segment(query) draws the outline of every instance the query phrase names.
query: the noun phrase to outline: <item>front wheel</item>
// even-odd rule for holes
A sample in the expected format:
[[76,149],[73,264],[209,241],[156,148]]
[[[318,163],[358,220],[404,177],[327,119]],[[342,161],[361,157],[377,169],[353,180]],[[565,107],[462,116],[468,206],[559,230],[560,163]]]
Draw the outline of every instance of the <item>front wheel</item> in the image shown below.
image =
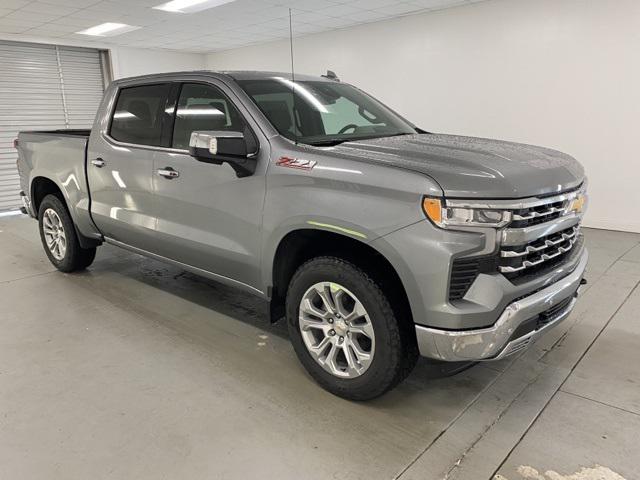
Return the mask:
[[402,331],[389,300],[376,282],[355,265],[342,259],[333,257],[318,257],[303,264],[293,276],[288,290],[286,305],[289,334],[298,358],[313,378],[324,388],[334,394],[352,400],[369,400],[385,393],[406,377],[415,364],[416,359],[407,337]]
[[64,203],[56,195],[47,195],[40,204],[38,211],[38,217],[41,240],[46,254],[53,265],[59,270],[66,273],[86,269],[93,261],[96,254],[96,248],[82,248],[77,237],[73,222]]

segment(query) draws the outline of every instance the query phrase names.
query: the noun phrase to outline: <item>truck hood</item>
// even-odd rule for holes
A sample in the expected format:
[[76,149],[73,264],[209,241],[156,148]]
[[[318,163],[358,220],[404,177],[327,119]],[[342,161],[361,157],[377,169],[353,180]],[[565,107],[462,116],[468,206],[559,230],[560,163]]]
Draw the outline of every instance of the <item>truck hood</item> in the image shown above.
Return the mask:
[[581,165],[569,155],[550,149],[529,145],[488,139],[438,134],[417,134],[343,143],[334,148],[334,152],[350,159],[402,168],[425,174],[435,180],[443,189],[445,196],[467,198],[524,198],[555,193],[576,187],[584,181],[584,171]]

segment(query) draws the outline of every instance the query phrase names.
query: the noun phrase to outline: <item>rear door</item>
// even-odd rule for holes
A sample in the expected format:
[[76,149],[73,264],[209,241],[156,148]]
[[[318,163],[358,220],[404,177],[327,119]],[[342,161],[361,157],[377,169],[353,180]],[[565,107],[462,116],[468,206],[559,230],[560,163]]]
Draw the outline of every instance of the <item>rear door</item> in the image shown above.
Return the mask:
[[[172,134],[171,151],[157,152],[155,157],[154,174],[158,241],[157,246],[161,255],[215,274],[225,279],[251,286],[259,285],[260,238],[265,187],[264,171],[260,166],[254,175],[240,178],[228,163],[216,164],[200,162],[188,154],[189,141],[192,131],[244,131],[247,125],[246,117],[225,91],[225,86],[213,81],[205,83],[183,83],[178,93]],[[261,144],[260,158],[268,158],[268,147]],[[166,171],[174,171],[173,176],[166,176]]]
[[87,169],[91,195],[91,211],[95,224],[106,237],[142,249],[152,251],[156,226],[152,177],[154,165],[154,154],[167,142],[163,138],[163,124],[169,115],[165,111],[171,89],[171,83],[160,83],[119,88],[107,130],[101,132],[94,129],[87,154]]

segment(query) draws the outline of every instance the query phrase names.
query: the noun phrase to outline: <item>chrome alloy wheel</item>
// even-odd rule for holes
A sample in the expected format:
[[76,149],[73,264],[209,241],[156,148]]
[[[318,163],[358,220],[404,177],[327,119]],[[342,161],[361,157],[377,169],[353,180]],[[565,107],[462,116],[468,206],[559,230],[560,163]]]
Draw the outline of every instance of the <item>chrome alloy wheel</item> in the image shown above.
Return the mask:
[[318,364],[331,374],[343,378],[353,378],[362,375],[368,368],[372,362],[375,350],[375,335],[369,315],[362,304],[353,293],[340,285],[330,282],[320,282],[310,287],[302,297],[299,308],[299,326],[303,340],[308,351]]
[[58,214],[53,209],[49,208],[43,213],[43,227],[44,235],[47,247],[55,259],[59,261],[63,260],[65,256],[67,245],[67,240],[62,222]]

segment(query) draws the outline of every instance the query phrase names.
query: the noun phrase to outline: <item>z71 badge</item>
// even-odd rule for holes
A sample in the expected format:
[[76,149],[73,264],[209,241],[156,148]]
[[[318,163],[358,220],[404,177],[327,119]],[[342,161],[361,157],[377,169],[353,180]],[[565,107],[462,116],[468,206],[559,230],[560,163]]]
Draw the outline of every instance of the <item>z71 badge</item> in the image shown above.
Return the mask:
[[295,158],[285,157],[281,157],[276,163],[277,167],[278,166],[297,169],[308,170],[313,169],[317,162],[313,161]]

